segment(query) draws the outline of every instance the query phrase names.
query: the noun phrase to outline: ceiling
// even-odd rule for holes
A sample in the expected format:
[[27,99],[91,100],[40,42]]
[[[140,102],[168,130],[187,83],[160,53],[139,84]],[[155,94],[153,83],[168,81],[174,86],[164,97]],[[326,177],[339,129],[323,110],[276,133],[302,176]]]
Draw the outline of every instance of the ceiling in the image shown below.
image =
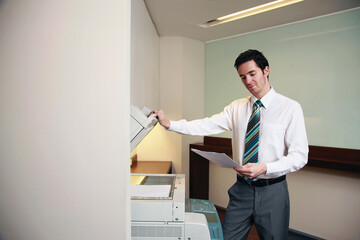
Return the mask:
[[285,24],[325,15],[358,7],[360,7],[360,0],[306,0],[294,4],[270,11],[209,28],[205,28],[197,26],[210,20],[235,12],[273,1],[274,0],[144,0],[151,18],[160,37],[161,36],[181,36],[205,42],[229,37],[241,34]]

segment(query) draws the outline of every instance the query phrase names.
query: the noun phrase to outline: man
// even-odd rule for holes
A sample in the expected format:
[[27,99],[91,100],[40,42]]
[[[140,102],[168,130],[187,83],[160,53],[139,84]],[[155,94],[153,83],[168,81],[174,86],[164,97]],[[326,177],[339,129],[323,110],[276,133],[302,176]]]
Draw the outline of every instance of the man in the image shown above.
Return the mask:
[[289,220],[289,196],[285,174],[299,170],[307,163],[308,145],[303,114],[301,107],[297,102],[279,94],[269,84],[269,63],[262,53],[256,50],[249,50],[240,54],[236,60],[234,65],[246,89],[252,94],[248,97],[236,100],[229,105],[220,113],[208,118],[188,122],[184,120],[176,121],[169,121],[161,110],[154,111],[158,116],[160,124],[168,129],[182,134],[201,135],[216,134],[228,130],[232,131],[232,138],[233,158],[242,166],[234,169],[238,174],[236,183],[229,189],[228,193],[230,198],[223,224],[224,239],[228,240],[233,239],[246,239],[253,223],[256,227],[261,239],[287,239]]

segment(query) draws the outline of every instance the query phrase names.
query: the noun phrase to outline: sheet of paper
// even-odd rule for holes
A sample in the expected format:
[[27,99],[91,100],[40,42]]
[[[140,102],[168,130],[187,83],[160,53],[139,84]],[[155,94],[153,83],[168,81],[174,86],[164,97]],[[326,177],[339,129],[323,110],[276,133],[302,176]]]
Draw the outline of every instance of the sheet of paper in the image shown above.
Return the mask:
[[213,162],[221,167],[226,168],[240,167],[240,165],[233,160],[224,153],[219,153],[213,152],[203,151],[196,149],[190,149],[194,152],[207,159],[212,162]]
[[131,185],[130,192],[131,190],[131,197],[169,197],[171,188],[171,185]]

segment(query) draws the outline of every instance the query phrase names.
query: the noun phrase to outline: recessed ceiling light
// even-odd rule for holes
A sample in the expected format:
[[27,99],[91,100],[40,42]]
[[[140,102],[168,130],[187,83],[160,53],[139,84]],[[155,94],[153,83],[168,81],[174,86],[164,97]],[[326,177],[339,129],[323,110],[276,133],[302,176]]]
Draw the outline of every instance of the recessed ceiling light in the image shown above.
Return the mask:
[[304,1],[302,0],[279,0],[271,2],[265,4],[254,7],[221,17],[208,21],[203,24],[198,25],[205,28],[206,28],[218,25],[224,23],[236,20],[250,16],[268,11],[278,8],[282,7],[299,2]]

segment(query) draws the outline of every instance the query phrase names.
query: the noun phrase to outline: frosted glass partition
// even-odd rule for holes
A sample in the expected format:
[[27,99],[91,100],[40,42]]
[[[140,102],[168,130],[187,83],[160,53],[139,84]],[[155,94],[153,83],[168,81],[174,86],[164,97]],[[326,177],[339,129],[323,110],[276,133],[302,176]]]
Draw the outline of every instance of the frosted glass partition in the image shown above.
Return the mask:
[[[233,65],[238,54],[248,49],[259,49],[268,58],[270,66],[270,82],[276,91],[297,101],[301,104],[304,112],[309,143],[311,145],[359,149],[360,145],[360,114],[359,107],[354,104],[360,103],[360,80],[357,71],[360,65],[360,8],[349,11],[252,33],[212,42],[206,43],[206,61],[205,108],[206,116],[210,116],[220,111],[233,100],[250,95],[244,87]],[[230,133],[224,133],[220,137],[231,137]]]

